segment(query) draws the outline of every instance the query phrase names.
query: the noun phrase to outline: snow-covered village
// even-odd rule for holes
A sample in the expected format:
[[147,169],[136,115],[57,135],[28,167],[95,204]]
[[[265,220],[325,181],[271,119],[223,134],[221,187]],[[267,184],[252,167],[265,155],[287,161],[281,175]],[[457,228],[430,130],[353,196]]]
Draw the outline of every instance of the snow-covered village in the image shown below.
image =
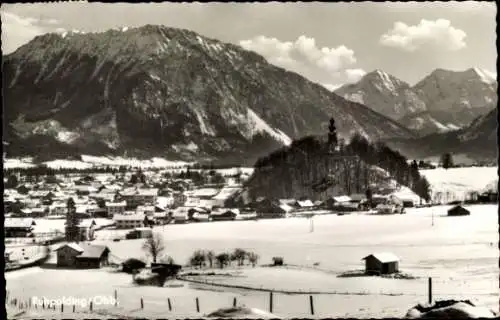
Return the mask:
[[[3,169],[5,306],[7,319],[252,318],[256,319],[321,318],[398,318],[415,319],[494,318],[499,316],[498,168],[496,138],[497,81],[487,54],[475,67],[466,59],[478,57],[479,40],[469,49],[466,42],[495,36],[491,4],[455,3],[444,6],[428,3],[418,4],[361,3],[345,5],[331,3],[207,4],[122,4],[120,18],[108,19],[118,6],[86,3],[22,4],[2,6],[3,56],[4,102]],[[324,38],[314,26],[327,21],[331,29],[356,27],[335,20],[355,13],[364,26],[355,33],[379,38],[363,55],[366,39],[355,43],[335,32]],[[266,28],[255,34],[240,23],[247,18],[260,20]],[[282,30],[260,16],[266,9],[288,29]],[[445,52],[458,58],[430,59],[428,53]],[[399,61],[402,54],[415,60],[416,68]],[[471,21],[463,13],[472,10],[483,19]],[[81,20],[87,14],[96,14],[95,25]],[[226,35],[229,22],[235,26],[234,34]],[[299,27],[285,16],[305,22]],[[296,11],[307,6],[308,16]],[[425,20],[439,12],[441,19]]]

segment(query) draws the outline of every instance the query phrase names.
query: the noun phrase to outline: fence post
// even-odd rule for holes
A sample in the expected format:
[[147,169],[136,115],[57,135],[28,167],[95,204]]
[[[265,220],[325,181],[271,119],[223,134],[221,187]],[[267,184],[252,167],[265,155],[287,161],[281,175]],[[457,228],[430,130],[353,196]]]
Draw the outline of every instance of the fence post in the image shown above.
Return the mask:
[[310,303],[311,316],[312,315],[314,315],[314,308],[313,297],[311,294],[309,297]]
[[233,307],[236,307],[237,305],[237,299],[238,298],[234,297],[233,302]]
[[61,307],[61,312],[64,312],[64,305],[62,302]]
[[144,309],[144,302],[142,296],[140,300],[141,308],[142,309]]
[[114,300],[114,305],[117,306],[117,291],[115,288],[114,292],[114,296],[115,302]]
[[196,309],[199,314],[200,311],[199,304],[199,300],[197,296],[196,299]]
[[169,311],[172,311],[172,307],[170,298],[167,298]]
[[428,280],[428,303],[431,304],[432,304],[432,277],[429,277]]
[[91,300],[89,307],[90,311],[93,311],[93,303]]
[[42,302],[42,308],[45,309],[45,298]]
[[270,291],[270,295],[269,306],[270,313],[274,312],[273,311],[273,293],[274,292]]
[[75,309],[75,304],[73,304],[73,312],[74,314],[76,310]]

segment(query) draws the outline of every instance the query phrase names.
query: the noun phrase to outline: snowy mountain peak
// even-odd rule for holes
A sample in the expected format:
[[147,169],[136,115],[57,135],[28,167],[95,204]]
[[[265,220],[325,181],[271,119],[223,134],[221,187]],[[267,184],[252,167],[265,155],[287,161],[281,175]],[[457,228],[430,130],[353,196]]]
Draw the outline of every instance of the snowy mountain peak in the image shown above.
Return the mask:
[[391,75],[379,69],[366,74],[358,83],[347,85],[335,90],[335,93],[349,100],[365,104],[373,110],[389,117],[394,120],[398,120],[411,113],[419,112],[425,110],[425,106],[411,90],[410,86],[406,83]]
[[496,75],[491,72],[487,70],[475,67],[475,68],[472,69],[483,82],[490,84],[492,84],[496,82]]

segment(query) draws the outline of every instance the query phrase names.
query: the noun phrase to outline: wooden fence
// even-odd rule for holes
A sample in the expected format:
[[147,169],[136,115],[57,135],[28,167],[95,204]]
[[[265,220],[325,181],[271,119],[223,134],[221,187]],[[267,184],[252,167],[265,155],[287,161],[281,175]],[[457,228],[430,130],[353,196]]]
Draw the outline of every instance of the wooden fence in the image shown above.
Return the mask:
[[[73,313],[78,312],[91,313],[95,312],[93,303],[91,301],[86,309],[74,304],[72,305],[66,305],[62,304],[58,305],[52,304],[47,304],[43,301],[42,305],[34,304],[31,299],[27,300],[23,300],[11,296],[8,290],[7,290],[5,299],[6,305],[17,308],[19,310],[43,310],[62,313],[67,312]],[[305,299],[309,308],[308,313],[314,316],[315,314],[314,294],[305,294]],[[193,312],[197,313],[201,313],[203,312],[202,308],[203,304],[198,297],[192,297]],[[271,315],[275,309],[275,304],[274,297],[276,291],[269,291],[268,310]],[[173,297],[166,297],[165,302],[170,312],[175,311],[175,307],[176,305]],[[143,297],[139,297],[137,303],[138,310],[144,310],[148,308],[148,304]],[[432,291],[432,278],[428,278],[428,303],[433,304]],[[113,294],[114,302],[114,307],[118,306],[120,297],[118,291],[114,290]],[[233,297],[232,304],[228,304],[226,308],[239,306],[237,297]],[[151,309],[157,309],[154,305]],[[215,311],[213,310],[203,310],[206,311]],[[131,305],[128,302],[127,305]],[[412,306],[406,306],[409,308]]]

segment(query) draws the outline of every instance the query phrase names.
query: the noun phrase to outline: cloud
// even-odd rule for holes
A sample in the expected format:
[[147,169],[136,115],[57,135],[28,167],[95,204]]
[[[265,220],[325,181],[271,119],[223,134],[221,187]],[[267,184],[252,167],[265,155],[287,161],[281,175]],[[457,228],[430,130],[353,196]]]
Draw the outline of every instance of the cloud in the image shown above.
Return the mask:
[[352,83],[358,82],[367,72],[365,70],[361,69],[347,69],[346,68],[345,73],[347,77],[347,82]]
[[395,22],[393,28],[381,36],[380,43],[386,46],[393,47],[412,52],[420,48],[427,47],[433,47],[451,51],[456,51],[466,47],[465,39],[467,34],[462,30],[453,27],[449,20],[441,19],[433,21],[422,19],[418,25],[409,26],[402,22]]
[[[12,13],[2,10],[0,13],[1,15],[2,29],[2,53],[6,54],[10,53],[31,40],[35,37],[51,31],[59,23],[56,19],[41,20],[30,17],[22,17]],[[49,27],[50,24],[53,27]]]
[[271,38],[264,36],[259,36],[249,40],[240,41],[240,45],[245,49],[257,52],[264,57],[271,63],[291,71],[298,73],[312,81],[317,82],[330,89],[341,86],[341,84],[332,84],[337,83],[355,82],[365,74],[364,70],[360,69],[346,69],[357,62],[354,51],[343,45],[336,47],[318,47],[314,38],[309,37],[302,35],[293,42],[289,41],[281,41],[275,38]]
[[333,72],[337,71],[344,67],[355,63],[354,51],[349,49],[343,45],[336,48],[330,48],[326,47],[320,48],[317,46],[314,38],[310,38],[302,35],[295,42],[283,42],[275,38],[270,38],[263,36],[259,36],[249,40],[240,41],[240,45],[245,49],[254,51],[264,56],[272,63],[285,67],[300,69],[300,66],[307,66],[317,68],[321,68]]

